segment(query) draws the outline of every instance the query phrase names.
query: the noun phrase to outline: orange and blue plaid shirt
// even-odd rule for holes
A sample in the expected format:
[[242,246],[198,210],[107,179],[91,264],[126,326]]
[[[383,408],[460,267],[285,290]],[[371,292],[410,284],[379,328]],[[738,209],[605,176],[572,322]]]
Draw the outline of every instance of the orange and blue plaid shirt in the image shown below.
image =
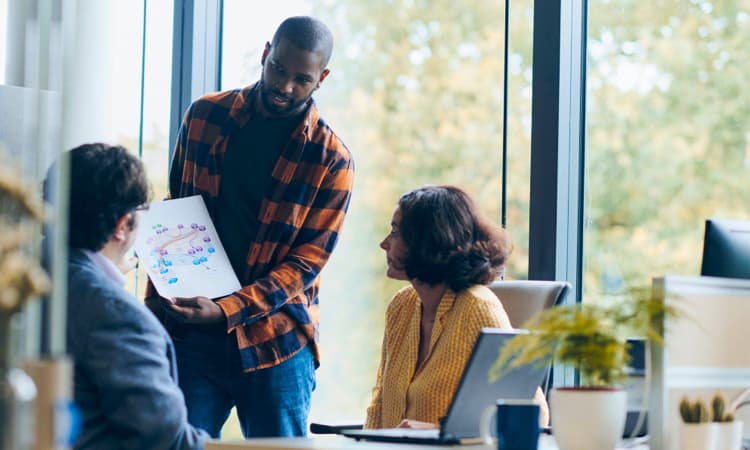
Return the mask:
[[[259,230],[248,251],[244,275],[239,279],[243,286],[240,290],[216,301],[226,316],[228,332],[235,330],[244,371],[252,371],[274,366],[291,357],[309,343],[317,362],[321,361],[318,340],[319,314],[318,294],[321,272],[336,244],[350,200],[354,173],[354,163],[350,152],[320,116],[311,98],[304,119],[295,130],[275,165],[259,211]],[[215,219],[223,162],[229,138],[234,130],[245,125],[254,113],[252,106],[256,93],[257,83],[245,88],[205,95],[191,104],[186,112],[176,145],[170,171],[169,197],[178,198],[198,194],[203,196],[210,214]]]

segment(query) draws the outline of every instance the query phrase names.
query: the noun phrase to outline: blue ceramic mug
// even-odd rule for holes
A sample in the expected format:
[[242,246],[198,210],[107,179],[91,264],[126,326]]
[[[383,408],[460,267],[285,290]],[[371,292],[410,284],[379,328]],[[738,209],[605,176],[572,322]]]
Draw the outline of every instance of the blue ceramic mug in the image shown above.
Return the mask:
[[[491,431],[494,427],[498,450],[537,450],[540,431],[539,419],[540,411],[540,406],[531,400],[501,399],[496,404],[489,407],[483,412],[480,427],[480,433],[486,444],[492,445],[496,441],[492,440]],[[493,417],[495,426],[493,427]]]

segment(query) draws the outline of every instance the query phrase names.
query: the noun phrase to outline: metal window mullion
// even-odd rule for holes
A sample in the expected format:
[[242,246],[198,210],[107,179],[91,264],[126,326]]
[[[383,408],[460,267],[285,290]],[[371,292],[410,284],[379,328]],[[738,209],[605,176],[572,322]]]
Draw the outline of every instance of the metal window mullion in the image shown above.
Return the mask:
[[174,9],[172,87],[169,140],[170,146],[169,157],[170,161],[183,113],[193,100],[203,94],[218,90],[220,86],[220,52],[223,0],[174,0]]
[[[531,159],[529,242],[529,279],[569,281],[573,287],[573,301],[581,301],[582,261],[583,178],[585,113],[585,24],[586,0],[534,0]],[[556,366],[554,373],[554,385],[573,384],[574,372],[570,367]]]
[[582,301],[583,211],[585,145],[585,77],[586,33],[585,0],[564,1],[561,14],[560,71],[560,106],[558,168],[560,175],[558,185],[558,229],[565,231],[558,233],[557,246],[556,279],[570,281],[573,286],[576,301]]

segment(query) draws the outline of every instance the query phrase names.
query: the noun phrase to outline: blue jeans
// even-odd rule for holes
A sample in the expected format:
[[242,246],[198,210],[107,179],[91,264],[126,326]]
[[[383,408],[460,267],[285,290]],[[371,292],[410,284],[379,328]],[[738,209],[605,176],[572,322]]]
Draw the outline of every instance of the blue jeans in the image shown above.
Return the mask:
[[188,421],[194,426],[205,430],[214,438],[220,438],[220,432],[230,413],[232,407],[236,406],[241,429],[245,438],[256,437],[281,437],[306,436],[312,391],[315,387],[314,359],[311,350],[307,346],[291,358],[276,366],[247,373],[242,371],[235,333],[227,334],[225,330],[207,330],[198,328],[189,330],[181,336],[174,338],[178,365],[179,384],[184,394],[188,412]]

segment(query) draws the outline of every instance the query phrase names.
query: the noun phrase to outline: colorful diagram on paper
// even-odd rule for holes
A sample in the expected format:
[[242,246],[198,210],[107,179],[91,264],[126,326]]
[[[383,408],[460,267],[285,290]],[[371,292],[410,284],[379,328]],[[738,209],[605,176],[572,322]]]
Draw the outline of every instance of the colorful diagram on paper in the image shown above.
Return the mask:
[[240,286],[201,197],[193,196],[184,198],[152,203],[149,209],[141,213],[141,219],[135,244],[136,251],[154,286],[162,297],[186,297],[203,296],[215,298],[227,295],[238,290]]
[[211,257],[216,253],[215,238],[210,235],[205,225],[196,223],[186,224],[179,223],[172,227],[161,224],[156,224],[151,227],[153,234],[145,240],[150,249],[149,256],[151,261],[148,269],[151,273],[152,280],[159,279],[163,284],[170,285],[179,283],[183,274],[182,267],[200,267],[206,270],[217,270],[211,266]]

